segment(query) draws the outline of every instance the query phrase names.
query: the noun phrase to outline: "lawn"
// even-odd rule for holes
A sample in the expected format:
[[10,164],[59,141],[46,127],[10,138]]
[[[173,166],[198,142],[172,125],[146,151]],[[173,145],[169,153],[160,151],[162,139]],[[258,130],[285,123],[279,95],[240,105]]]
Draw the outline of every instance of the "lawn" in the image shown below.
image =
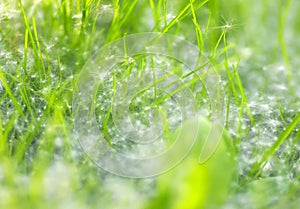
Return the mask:
[[0,6],[0,208],[10,209],[55,208],[145,209],[274,208],[300,208],[300,136],[299,89],[300,75],[298,55],[300,51],[300,23],[297,15],[300,8],[300,2],[291,0],[228,0],[41,0],[1,0]]

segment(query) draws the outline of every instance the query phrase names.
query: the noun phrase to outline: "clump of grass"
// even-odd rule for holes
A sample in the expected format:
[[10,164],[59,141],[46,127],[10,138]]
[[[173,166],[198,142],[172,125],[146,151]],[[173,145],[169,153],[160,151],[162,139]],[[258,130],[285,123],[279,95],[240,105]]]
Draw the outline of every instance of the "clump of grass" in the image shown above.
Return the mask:
[[[90,57],[104,45],[125,35],[150,31],[181,36],[195,44],[201,52],[197,63],[205,63],[185,77],[182,73],[182,66],[168,70],[189,84],[183,87],[194,93],[194,98],[196,111],[201,112],[207,106],[206,118],[212,117],[209,91],[196,80],[201,76],[202,82],[206,82],[202,69],[211,68],[220,81],[217,94],[223,111],[224,125],[232,138],[233,149],[237,152],[238,178],[233,177],[228,187],[230,194],[219,203],[221,207],[237,208],[248,205],[259,208],[264,207],[281,208],[288,203],[290,208],[298,208],[300,203],[297,197],[299,190],[299,108],[297,88],[298,76],[296,54],[299,47],[296,37],[298,29],[297,9],[300,5],[297,1],[267,1],[253,2],[249,0],[239,1],[194,0],[173,2],[165,0],[152,1],[106,0],[14,1],[5,0],[0,5],[0,180],[1,208],[99,208],[99,206],[107,208],[142,208],[151,207],[151,200],[156,200],[153,204],[167,203],[171,205],[176,205],[171,188],[191,188],[180,192],[182,200],[186,200],[186,206],[194,204],[195,194],[188,196],[198,189],[193,183],[203,183],[198,176],[198,168],[187,166],[185,172],[190,173],[189,186],[175,182],[171,178],[163,180],[157,178],[134,180],[125,179],[114,176],[96,167],[76,146],[72,129],[73,122],[72,98],[80,70]],[[142,85],[140,78],[146,74],[145,63],[155,65],[154,61],[141,59],[139,65],[130,64],[120,67],[123,71],[112,76],[114,82],[108,82],[106,86],[99,86],[95,106],[98,116],[98,124],[113,146],[117,146],[118,139],[112,130],[113,124],[109,102],[116,99],[117,84],[124,78],[136,78],[136,84]],[[137,95],[130,108],[135,120],[140,121],[139,125],[147,128],[150,124],[143,112],[147,106],[154,104],[161,107],[164,116],[170,116],[178,113],[167,100],[171,98],[154,88],[157,83],[152,83],[151,88],[156,95],[155,99]],[[173,123],[165,122],[165,136],[171,137],[180,121],[175,118]],[[182,180],[182,170],[178,169],[174,177]],[[173,61],[165,59],[163,64],[167,65]],[[184,202],[180,202],[178,208],[184,208]],[[213,183],[214,179],[210,179],[209,183]]]

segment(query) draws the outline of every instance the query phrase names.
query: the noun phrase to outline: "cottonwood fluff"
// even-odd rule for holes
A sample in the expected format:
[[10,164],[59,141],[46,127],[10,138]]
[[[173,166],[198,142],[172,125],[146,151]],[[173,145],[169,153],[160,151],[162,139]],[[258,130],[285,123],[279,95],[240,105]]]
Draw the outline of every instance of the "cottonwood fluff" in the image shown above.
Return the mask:
[[[95,164],[107,171],[117,175],[134,178],[143,178],[162,174],[180,163],[187,155],[193,146],[197,138],[199,126],[201,126],[199,118],[205,105],[209,108],[208,112],[215,122],[222,122],[222,105],[219,84],[219,77],[213,69],[207,58],[201,54],[196,46],[180,37],[176,36],[158,33],[142,33],[123,37],[104,46],[86,63],[78,77],[73,100],[74,132],[82,149]],[[200,158],[199,162],[203,163],[211,156],[218,145],[221,138],[221,132],[212,130],[204,146],[199,152]],[[173,133],[179,131],[183,124],[191,120],[188,134]]]

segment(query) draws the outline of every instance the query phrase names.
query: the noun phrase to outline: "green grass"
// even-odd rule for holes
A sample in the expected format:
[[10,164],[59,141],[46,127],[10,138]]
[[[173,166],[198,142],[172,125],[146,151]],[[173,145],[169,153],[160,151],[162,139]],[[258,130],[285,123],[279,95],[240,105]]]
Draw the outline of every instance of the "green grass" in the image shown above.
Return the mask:
[[[176,208],[180,209],[201,208],[299,208],[300,149],[299,114],[299,45],[298,36],[300,31],[298,14],[300,3],[296,1],[270,0],[255,1],[187,0],[180,1],[160,0],[15,0],[3,0],[0,5],[0,208]],[[215,116],[215,109],[220,110],[226,130],[222,136],[222,141],[214,156],[204,164],[197,164],[202,145],[196,146],[191,155],[174,169],[160,176],[142,179],[130,179],[113,175],[97,167],[79,147],[76,138],[76,130],[72,130],[78,109],[72,109],[73,97],[77,91],[81,71],[95,53],[106,44],[123,37],[142,32],[158,32],[182,37],[195,45],[201,53],[195,58],[198,62],[196,68],[186,73],[183,65],[170,58],[135,56],[133,62],[126,52],[124,59],[116,66],[117,70],[107,75],[108,80],[98,85],[93,98],[95,102],[90,108],[96,111],[97,123],[109,145],[122,152],[129,153],[136,149],[135,143],[119,144],[123,139],[117,132],[113,116],[121,116],[126,113],[115,109],[110,101],[120,100],[120,96],[128,97],[131,91],[135,92],[129,107],[130,116],[144,128],[150,125],[145,111],[155,110],[155,121],[162,117],[164,130],[163,135],[167,145],[172,144],[178,135],[178,120],[168,121],[168,117],[176,115],[175,95],[193,94],[193,111],[210,120]],[[211,74],[216,75],[216,93],[201,84],[209,83]],[[196,137],[204,139],[213,125],[207,122]],[[182,129],[187,135],[195,123],[187,119]],[[149,73],[146,68],[158,66],[168,72],[162,76],[155,69]],[[152,150],[144,150],[145,155],[156,152],[160,146],[159,142]],[[145,75],[155,78],[153,83],[145,80]],[[133,87],[124,81],[135,81]],[[182,82],[174,81],[169,78],[179,78]]]

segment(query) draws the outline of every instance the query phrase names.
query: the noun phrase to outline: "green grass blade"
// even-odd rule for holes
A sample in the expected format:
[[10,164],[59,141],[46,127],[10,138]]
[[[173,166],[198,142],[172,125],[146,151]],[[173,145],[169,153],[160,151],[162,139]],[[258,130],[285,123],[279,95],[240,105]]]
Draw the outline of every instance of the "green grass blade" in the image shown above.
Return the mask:
[[25,115],[22,108],[17,99],[14,95],[14,94],[11,89],[5,77],[2,69],[0,67],[0,80],[5,89],[7,94],[8,94],[14,105],[16,109],[22,117],[25,117]]
[[249,178],[256,178],[262,171],[264,167],[270,158],[274,155],[276,151],[281,145],[288,137],[300,122],[300,113],[298,113],[298,114],[293,120],[285,129],[275,142],[270,148],[264,155],[262,155],[261,159],[254,164],[248,174],[244,179],[242,182],[242,186]]

